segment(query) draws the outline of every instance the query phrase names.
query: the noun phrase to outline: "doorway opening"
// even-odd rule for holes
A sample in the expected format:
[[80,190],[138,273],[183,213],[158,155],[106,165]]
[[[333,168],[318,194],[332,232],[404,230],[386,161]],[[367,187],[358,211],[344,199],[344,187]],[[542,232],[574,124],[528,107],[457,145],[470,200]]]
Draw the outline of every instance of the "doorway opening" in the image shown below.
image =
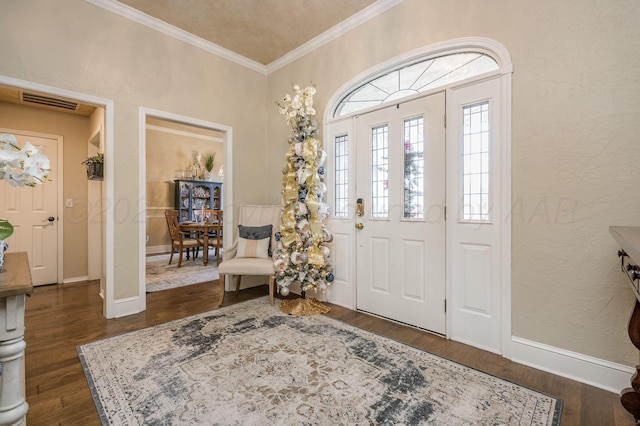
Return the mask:
[[[215,190],[223,189],[209,204],[197,205],[201,207],[224,210],[223,227],[230,227],[233,219],[232,202],[232,129],[228,126],[156,110],[141,108],[140,115],[141,154],[140,177],[141,199],[146,200],[141,216],[146,219],[140,228],[140,295],[146,294],[146,258],[147,254],[169,253],[171,245],[164,213],[168,209],[179,209],[177,204],[185,201],[176,196],[176,181],[185,181],[196,185],[200,182],[204,186],[215,186]],[[214,154],[211,176],[203,177],[205,170],[198,170],[197,161],[206,167],[206,156]],[[189,215],[193,205],[181,213]],[[223,232],[223,246],[228,243]]]
[[[103,199],[113,199],[113,165],[111,160],[113,156],[113,101],[106,99],[6,76],[0,75],[0,97],[2,101],[27,111],[47,111],[62,114],[59,107],[48,104],[49,100],[64,99],[63,105],[65,109],[65,116],[77,118],[83,116],[92,123],[84,126],[88,129],[95,125],[100,126],[106,166]],[[104,238],[101,243],[101,259],[94,260],[99,264],[101,286],[101,294],[103,298],[103,315],[107,318],[114,318],[113,246],[113,206],[106,203],[98,209],[104,214],[99,225]],[[58,199],[59,207],[57,213],[58,222],[73,220],[63,230],[59,228],[59,232],[72,232],[74,225],[84,228],[78,233],[87,236],[80,246],[89,243],[87,224],[87,193],[83,188],[70,197],[65,198],[61,190]],[[68,262],[64,263],[65,255],[61,248],[57,253],[59,268],[59,283],[85,280],[89,278],[88,265],[84,266],[83,273],[73,271]],[[95,135],[88,133],[77,132],[80,136],[65,138],[65,145],[73,146],[67,152],[81,152],[80,161],[86,157],[88,143]],[[24,94],[35,95],[40,106],[23,104]],[[72,181],[85,182],[79,178]],[[59,179],[64,179],[62,171]],[[60,124],[54,121],[54,126]],[[60,242],[65,238],[59,238]],[[68,252],[66,257],[70,259]]]

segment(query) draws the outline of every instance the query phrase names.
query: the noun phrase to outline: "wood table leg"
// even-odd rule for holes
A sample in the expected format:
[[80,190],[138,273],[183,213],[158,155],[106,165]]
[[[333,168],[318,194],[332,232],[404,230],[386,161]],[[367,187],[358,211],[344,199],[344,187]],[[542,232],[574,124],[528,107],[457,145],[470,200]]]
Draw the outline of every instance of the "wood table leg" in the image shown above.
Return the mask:
[[208,253],[209,249],[208,244],[208,232],[205,227],[205,229],[203,233],[203,243],[204,247],[203,248],[203,264],[206,266],[208,262]]
[[[620,396],[621,403],[626,410],[634,416],[637,424],[640,424],[640,365],[638,365],[634,374],[631,379],[631,388],[626,388],[621,391]],[[630,339],[634,346],[640,350],[640,302],[636,300],[635,306],[629,322],[628,331]]]

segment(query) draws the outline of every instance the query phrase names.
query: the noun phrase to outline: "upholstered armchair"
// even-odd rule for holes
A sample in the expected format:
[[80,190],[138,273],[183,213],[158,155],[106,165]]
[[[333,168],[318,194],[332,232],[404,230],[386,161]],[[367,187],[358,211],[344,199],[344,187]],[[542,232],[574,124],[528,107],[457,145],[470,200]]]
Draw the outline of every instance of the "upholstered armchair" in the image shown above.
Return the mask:
[[224,296],[225,283],[232,277],[236,278],[236,292],[240,291],[241,276],[268,276],[268,281],[270,301],[273,306],[275,287],[273,262],[271,256],[276,247],[275,234],[280,228],[281,207],[277,205],[242,205],[239,211],[239,223],[238,228],[233,230],[234,240],[232,244],[224,249],[221,262],[218,267],[221,288],[220,305]]

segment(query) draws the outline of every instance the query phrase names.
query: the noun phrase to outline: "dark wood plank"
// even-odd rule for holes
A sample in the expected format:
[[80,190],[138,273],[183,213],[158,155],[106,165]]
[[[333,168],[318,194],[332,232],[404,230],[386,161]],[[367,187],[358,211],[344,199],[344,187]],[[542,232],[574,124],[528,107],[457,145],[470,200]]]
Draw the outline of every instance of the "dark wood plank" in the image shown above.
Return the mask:
[[[27,401],[31,406],[26,420],[28,425],[99,425],[100,421],[77,355],[76,346],[191,315],[215,309],[219,293],[217,281],[147,294],[147,311],[124,318],[105,320],[102,315],[102,299],[98,296],[99,284],[94,281],[74,284],[36,287],[31,297],[27,299],[25,324]],[[622,408],[618,395],[509,361],[503,357],[403,325],[331,304],[331,310],[326,316],[348,323],[528,387],[556,396],[564,400],[562,425],[595,425],[630,426],[635,424],[633,417]],[[224,306],[268,295],[267,285],[225,294]]]

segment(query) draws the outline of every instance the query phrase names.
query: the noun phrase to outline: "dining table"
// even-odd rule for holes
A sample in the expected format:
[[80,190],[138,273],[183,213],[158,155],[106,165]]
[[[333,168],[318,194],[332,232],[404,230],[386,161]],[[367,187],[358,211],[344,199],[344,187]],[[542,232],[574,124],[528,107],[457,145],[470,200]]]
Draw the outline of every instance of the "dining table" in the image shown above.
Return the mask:
[[180,230],[198,235],[202,238],[203,244],[203,264],[208,265],[208,241],[211,232],[215,232],[215,236],[222,235],[222,223],[216,222],[205,222],[207,221],[195,222],[186,221],[179,223]]

